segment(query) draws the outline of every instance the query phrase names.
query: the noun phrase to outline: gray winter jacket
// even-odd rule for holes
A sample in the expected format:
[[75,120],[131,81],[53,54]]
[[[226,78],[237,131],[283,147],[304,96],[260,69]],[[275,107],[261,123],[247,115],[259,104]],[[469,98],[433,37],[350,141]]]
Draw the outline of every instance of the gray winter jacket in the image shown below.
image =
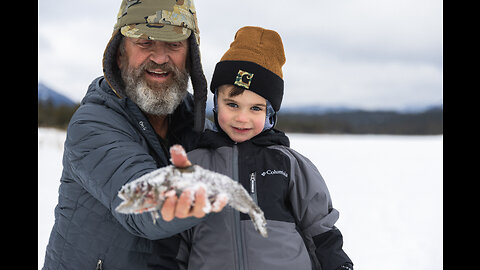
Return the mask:
[[184,101],[169,118],[169,128],[166,141],[157,136],[147,118],[133,102],[127,98],[118,98],[102,76],[93,81],[79,108],[73,116],[69,125],[64,146],[63,171],[60,181],[58,204],[55,209],[55,221],[46,250],[44,269],[103,269],[107,270],[120,269],[178,269],[175,259],[179,245],[179,238],[176,234],[202,221],[194,218],[181,219],[165,222],[160,219],[154,225],[149,213],[138,215],[119,214],[114,210],[121,200],[116,194],[124,184],[169,163],[168,146],[179,142],[190,151],[195,145],[200,135],[192,131],[193,123],[193,100],[191,95],[187,96]]
[[325,182],[314,164],[302,155],[290,148],[288,138],[280,131],[270,130],[242,143],[234,143],[222,132],[206,131],[203,135],[198,148],[188,153],[189,158],[193,163],[228,176],[242,184],[264,212],[267,222],[268,238],[263,238],[255,229],[252,222],[248,216],[230,207],[225,207],[221,213],[211,215],[203,222],[182,234],[183,240],[178,259],[183,262],[183,269],[202,270],[221,269],[250,270],[254,269],[301,270],[319,269],[323,270],[348,269],[341,266],[352,266],[352,262],[342,249],[343,241],[342,234],[334,225],[339,216],[339,212],[333,208],[331,198]]

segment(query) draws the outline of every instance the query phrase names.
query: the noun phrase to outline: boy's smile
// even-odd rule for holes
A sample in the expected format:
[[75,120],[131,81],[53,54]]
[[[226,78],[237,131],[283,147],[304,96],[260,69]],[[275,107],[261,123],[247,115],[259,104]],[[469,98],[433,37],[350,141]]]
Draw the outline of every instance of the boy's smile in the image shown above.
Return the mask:
[[218,88],[218,121],[221,128],[234,142],[242,142],[248,140],[262,132],[265,124],[266,112],[266,100],[259,95],[246,89],[242,94],[235,96],[229,96],[231,85],[225,85]]

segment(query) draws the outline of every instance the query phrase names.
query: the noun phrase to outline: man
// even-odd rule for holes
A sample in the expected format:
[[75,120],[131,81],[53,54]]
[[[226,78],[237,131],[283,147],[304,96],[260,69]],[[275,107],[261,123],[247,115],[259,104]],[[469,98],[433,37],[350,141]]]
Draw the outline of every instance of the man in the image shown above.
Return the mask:
[[[174,144],[181,144],[188,151],[194,148],[205,123],[206,80],[202,70],[198,48],[199,36],[195,8],[192,0],[175,1],[169,0],[123,0],[120,9],[112,37],[105,50],[103,61],[104,76],[95,79],[70,122],[64,147],[63,170],[59,192],[58,204],[55,210],[55,222],[46,251],[44,269],[136,269],[179,269],[175,260],[179,246],[178,233],[199,223],[206,214],[202,211],[205,194],[201,189],[194,196],[197,203],[191,208],[190,192],[167,199],[161,211],[162,218],[154,224],[149,213],[126,215],[114,212],[122,200],[116,195],[123,185],[149,172],[169,164],[168,147]],[[171,158],[176,166],[185,166],[189,164],[188,159],[176,156]],[[193,98],[187,91],[189,76],[194,90]],[[219,210],[226,205],[223,201]]]

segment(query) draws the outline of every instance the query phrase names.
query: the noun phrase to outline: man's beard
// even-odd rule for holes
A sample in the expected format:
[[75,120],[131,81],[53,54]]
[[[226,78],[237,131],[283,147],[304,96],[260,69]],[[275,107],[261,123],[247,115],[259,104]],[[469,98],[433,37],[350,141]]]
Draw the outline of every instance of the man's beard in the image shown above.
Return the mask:
[[[187,95],[187,91],[189,75],[187,71],[181,71],[174,65],[169,63],[157,64],[151,61],[147,61],[135,69],[127,64],[121,70],[121,76],[125,83],[125,91],[127,96],[145,113],[155,115],[165,115],[172,114],[177,107]],[[160,69],[172,75],[169,80],[163,83],[156,83],[148,82],[145,78],[145,73],[149,70],[155,69]]]

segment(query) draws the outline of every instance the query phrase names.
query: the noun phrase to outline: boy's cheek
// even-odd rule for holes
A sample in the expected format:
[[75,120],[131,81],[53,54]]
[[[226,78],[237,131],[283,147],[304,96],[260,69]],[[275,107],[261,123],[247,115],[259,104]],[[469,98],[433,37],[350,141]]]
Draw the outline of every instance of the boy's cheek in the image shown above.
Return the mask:
[[217,115],[218,119],[218,121],[221,129],[226,130],[224,129],[227,125],[228,121],[228,117],[225,116],[223,112],[222,114],[219,110],[218,117]]
[[265,125],[265,117],[264,115],[263,119],[259,119],[255,121],[255,132],[257,135],[261,132],[262,132],[263,129]]

